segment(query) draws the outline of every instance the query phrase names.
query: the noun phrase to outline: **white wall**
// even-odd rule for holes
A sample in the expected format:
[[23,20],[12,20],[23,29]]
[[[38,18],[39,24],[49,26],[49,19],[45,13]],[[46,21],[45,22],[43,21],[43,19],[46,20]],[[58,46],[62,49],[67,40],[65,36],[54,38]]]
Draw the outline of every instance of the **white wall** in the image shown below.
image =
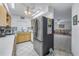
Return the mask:
[[[79,24],[77,25],[73,25],[73,18],[72,21],[72,51],[73,55],[78,55],[79,57]],[[78,21],[79,19],[79,4],[74,4],[72,7],[72,19],[74,15],[78,15]]]
[[14,15],[12,16],[11,25],[13,27],[17,27],[17,30],[20,31],[22,30],[22,27],[26,32],[28,29],[28,27],[31,27],[31,19],[27,18],[23,19],[20,18],[20,16],[16,16]]

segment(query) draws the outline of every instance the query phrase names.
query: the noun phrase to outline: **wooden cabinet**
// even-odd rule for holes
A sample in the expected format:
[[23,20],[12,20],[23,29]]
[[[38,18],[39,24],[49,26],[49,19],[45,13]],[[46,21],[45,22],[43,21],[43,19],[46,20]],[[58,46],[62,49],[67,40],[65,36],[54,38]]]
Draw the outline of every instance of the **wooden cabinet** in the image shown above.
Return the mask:
[[7,11],[6,7],[2,4],[0,6],[0,26],[11,26],[11,17]]
[[0,5],[0,26],[6,26],[6,10],[3,5]]
[[19,32],[21,33],[17,33],[16,38],[16,43],[26,42],[27,41],[31,41],[31,32]]

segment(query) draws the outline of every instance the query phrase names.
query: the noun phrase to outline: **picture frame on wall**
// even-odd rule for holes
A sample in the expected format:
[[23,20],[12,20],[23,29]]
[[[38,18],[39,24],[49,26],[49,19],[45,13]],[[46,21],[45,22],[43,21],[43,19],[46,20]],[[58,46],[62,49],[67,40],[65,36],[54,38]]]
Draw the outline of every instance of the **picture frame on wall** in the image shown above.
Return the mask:
[[77,22],[78,18],[77,17],[79,16],[76,15],[74,16],[73,17],[73,25],[77,25]]

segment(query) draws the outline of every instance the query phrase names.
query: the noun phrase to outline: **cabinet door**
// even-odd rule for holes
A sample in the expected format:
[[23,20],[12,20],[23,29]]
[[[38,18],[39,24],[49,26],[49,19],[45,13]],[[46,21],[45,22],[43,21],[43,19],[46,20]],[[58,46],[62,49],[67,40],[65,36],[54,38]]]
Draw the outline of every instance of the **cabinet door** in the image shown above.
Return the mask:
[[0,26],[6,26],[6,10],[3,5],[0,5]]
[[25,33],[21,33],[17,34],[16,39],[16,43],[26,42],[31,40],[31,33],[29,32],[30,33],[27,32]]
[[7,15],[6,20],[7,26],[11,26],[11,16],[9,15]]
[[31,32],[27,33],[27,40],[31,40],[31,33],[29,33]]

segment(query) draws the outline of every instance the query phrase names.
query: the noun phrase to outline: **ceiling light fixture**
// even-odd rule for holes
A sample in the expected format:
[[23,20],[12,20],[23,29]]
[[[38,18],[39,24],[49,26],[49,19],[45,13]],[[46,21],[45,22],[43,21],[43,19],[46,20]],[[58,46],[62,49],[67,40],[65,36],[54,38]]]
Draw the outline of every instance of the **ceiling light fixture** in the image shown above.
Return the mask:
[[31,15],[31,12],[29,11],[24,11],[25,15]]
[[32,13],[29,7],[27,7],[27,9],[23,12],[27,15],[31,15]]

